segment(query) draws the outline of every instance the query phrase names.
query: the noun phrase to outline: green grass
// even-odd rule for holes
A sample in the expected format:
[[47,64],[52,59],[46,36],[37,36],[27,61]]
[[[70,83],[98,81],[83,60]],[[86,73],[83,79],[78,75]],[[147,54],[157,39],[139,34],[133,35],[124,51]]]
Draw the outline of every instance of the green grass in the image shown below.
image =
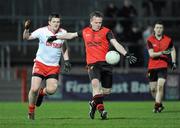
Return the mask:
[[108,120],[101,120],[98,112],[96,115],[96,119],[92,120],[88,117],[88,106],[87,102],[50,102],[46,101],[42,106],[36,109],[36,119],[33,121],[27,119],[27,103],[16,103],[0,102],[0,128],[180,128],[180,102],[164,102],[165,110],[161,113],[152,113],[153,102],[105,102],[106,108],[108,112]]

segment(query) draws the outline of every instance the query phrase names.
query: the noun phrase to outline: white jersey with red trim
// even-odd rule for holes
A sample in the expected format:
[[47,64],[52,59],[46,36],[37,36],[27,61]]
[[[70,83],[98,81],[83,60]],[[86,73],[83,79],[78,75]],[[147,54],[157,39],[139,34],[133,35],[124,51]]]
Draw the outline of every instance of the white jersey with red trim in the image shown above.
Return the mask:
[[39,46],[38,51],[37,51],[35,60],[36,60],[46,65],[51,66],[58,66],[59,64],[60,59],[62,50],[62,45],[63,47],[64,40],[59,40],[61,39],[56,40],[51,43],[47,42],[48,37],[58,35],[62,35],[66,33],[67,33],[67,31],[63,29],[60,28],[58,32],[57,33],[53,33],[53,32],[49,30],[48,26],[44,27],[38,29],[31,33],[31,36],[34,38],[38,38],[39,40]]

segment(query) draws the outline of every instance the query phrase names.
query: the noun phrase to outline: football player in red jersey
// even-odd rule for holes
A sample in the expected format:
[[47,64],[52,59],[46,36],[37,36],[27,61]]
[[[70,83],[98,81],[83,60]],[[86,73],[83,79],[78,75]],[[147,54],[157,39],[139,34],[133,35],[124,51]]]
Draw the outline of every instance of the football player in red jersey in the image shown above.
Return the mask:
[[164,29],[163,23],[161,21],[157,21],[154,25],[154,32],[152,35],[148,37],[147,42],[148,51],[150,56],[148,66],[148,75],[151,93],[152,95],[155,99],[155,103],[154,107],[153,112],[158,113],[156,112],[161,112],[164,108],[162,101],[164,89],[164,85],[166,81],[167,76],[167,72],[168,64],[169,60],[171,60],[171,67],[173,71],[176,67],[176,52],[171,38],[163,33]]
[[[96,110],[98,110],[102,119],[106,119],[107,117],[107,113],[105,110],[103,102],[103,97],[106,95],[110,94],[112,86],[112,65],[107,64],[105,60],[105,56],[108,51],[109,51],[110,45],[113,45],[117,51],[123,55],[128,59],[130,64],[135,63],[137,59],[131,54],[127,53],[127,52],[124,48],[115,38],[111,30],[107,28],[102,26],[103,16],[101,12],[97,11],[90,13],[90,26],[86,27],[80,31],[72,33],[68,33],[62,36],[52,36],[47,40],[50,41],[50,42],[57,39],[71,39],[77,37],[82,37],[84,40],[86,52],[86,60],[88,68],[88,72],[92,87],[92,99],[89,103],[90,109],[89,115],[91,119],[94,119],[94,117]],[[102,85],[102,89],[101,87],[100,85]]]

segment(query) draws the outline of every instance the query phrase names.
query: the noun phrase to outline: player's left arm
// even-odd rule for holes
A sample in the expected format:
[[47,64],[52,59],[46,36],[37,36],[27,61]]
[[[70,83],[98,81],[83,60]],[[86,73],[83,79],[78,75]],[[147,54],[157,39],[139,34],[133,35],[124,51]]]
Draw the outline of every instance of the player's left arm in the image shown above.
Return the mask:
[[174,45],[171,52],[172,64],[171,65],[171,69],[174,70],[177,68],[176,61],[176,51]]
[[127,52],[123,46],[118,42],[117,41],[116,39],[111,39],[110,41],[113,46],[114,46],[117,51],[125,56],[127,53]]
[[176,50],[173,44],[173,43],[172,39],[168,47],[170,50],[171,48],[171,54],[170,52],[171,55],[172,63],[176,64]]
[[173,44],[173,43],[172,39],[168,47],[169,50],[170,48],[171,61],[170,65],[172,70],[175,70],[177,68],[176,61],[176,50]]
[[176,63],[176,51],[174,45],[171,52],[172,62]]
[[64,61],[64,65],[62,69],[63,72],[69,72],[71,69],[71,64],[69,60],[69,50],[66,40],[63,45],[62,50]]
[[107,40],[113,45],[118,52],[125,56],[127,53],[127,52],[123,46],[118,42],[114,36],[113,32],[111,31],[109,31],[106,35]]
[[124,55],[127,60],[128,60],[130,64],[136,63],[137,59],[133,54],[127,52],[123,46],[116,40],[112,32],[110,32],[107,34],[107,38],[110,42],[115,48],[118,52]]
[[62,50],[64,60],[69,60],[69,49],[67,43],[67,41],[65,41],[63,45]]

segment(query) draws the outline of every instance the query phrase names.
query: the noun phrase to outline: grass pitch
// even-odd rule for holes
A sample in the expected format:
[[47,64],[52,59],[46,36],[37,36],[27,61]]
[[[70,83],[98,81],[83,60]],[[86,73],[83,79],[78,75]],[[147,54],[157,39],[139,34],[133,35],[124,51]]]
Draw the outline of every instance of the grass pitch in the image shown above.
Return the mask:
[[51,102],[45,101],[40,107],[36,109],[35,121],[27,120],[27,103],[11,102],[0,102],[0,128],[180,128],[180,102],[164,102],[165,110],[161,113],[153,113],[152,110],[153,106],[153,102],[113,102],[105,101],[106,110],[108,111],[108,120],[101,120],[99,113],[97,112],[94,120],[91,120],[88,115],[89,107],[87,102],[76,102],[78,101],[70,102]]

